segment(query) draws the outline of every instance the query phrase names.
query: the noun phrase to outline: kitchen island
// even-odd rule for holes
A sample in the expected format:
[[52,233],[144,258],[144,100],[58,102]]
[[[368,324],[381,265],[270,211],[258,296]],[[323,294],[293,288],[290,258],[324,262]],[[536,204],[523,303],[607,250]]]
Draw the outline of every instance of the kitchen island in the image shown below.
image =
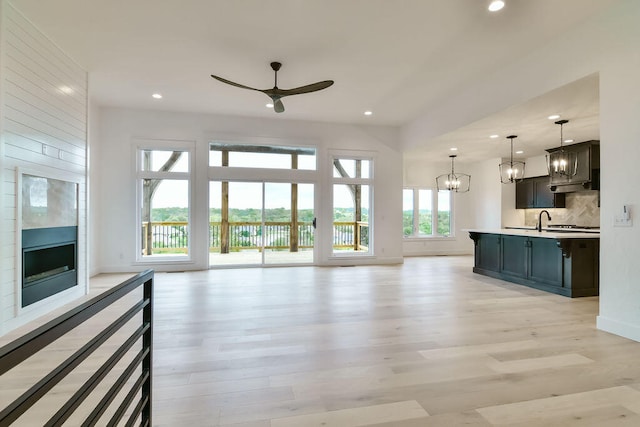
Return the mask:
[[467,230],[475,245],[473,272],[569,297],[595,296],[599,294],[599,233],[582,231],[546,229],[539,231],[535,229],[477,229]]

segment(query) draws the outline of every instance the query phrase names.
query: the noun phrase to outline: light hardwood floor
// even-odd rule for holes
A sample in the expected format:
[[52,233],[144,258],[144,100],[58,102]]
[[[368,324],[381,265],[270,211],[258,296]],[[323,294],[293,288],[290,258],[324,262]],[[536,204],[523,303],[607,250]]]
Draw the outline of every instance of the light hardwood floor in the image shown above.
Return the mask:
[[[200,272],[155,274],[154,426],[225,426],[248,427],[365,426],[392,427],[439,426],[639,426],[640,418],[640,344],[595,329],[598,297],[571,299],[472,274],[472,257],[406,258],[404,265],[332,268],[312,267],[213,270]],[[95,284],[110,280],[110,276],[94,278]]]

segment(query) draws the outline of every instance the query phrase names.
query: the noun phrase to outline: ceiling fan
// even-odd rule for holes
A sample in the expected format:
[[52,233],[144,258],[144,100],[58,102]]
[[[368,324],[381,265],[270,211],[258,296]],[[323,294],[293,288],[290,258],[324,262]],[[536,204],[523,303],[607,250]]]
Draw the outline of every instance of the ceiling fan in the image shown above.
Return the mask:
[[259,89],[236,83],[218,76],[211,75],[213,78],[227,84],[241,88],[262,92],[272,99],[274,111],[278,113],[284,112],[284,106],[281,99],[286,96],[295,95],[313,92],[328,88],[335,82],[332,80],[326,80],[295,88],[289,89],[280,89],[277,85],[277,73],[282,65],[280,62],[271,62],[271,67],[275,73],[275,80],[274,87],[270,89]]

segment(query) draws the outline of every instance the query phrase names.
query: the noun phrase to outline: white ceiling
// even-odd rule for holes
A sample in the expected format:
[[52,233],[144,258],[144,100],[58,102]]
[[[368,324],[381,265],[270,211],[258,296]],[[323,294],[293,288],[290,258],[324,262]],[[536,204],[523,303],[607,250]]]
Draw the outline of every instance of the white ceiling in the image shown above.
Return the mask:
[[[507,6],[499,13],[488,13],[485,0],[347,0],[137,0],[133,1],[115,0],[12,0],[13,5],[89,72],[91,100],[101,105],[261,117],[401,126],[425,114],[454,91],[471,83],[476,75],[489,72],[535,48],[550,42],[554,37],[602,10],[616,0],[507,0]],[[507,133],[522,133],[525,155],[533,155],[558,143],[560,131],[544,117],[557,110],[573,121],[565,127],[565,135],[579,140],[598,139],[598,76],[592,76],[564,88],[427,142],[414,155],[428,155],[456,145],[469,161],[508,154]],[[275,60],[283,63],[278,82],[281,88],[295,87],[326,79],[336,80],[334,86],[319,92],[283,98],[286,111],[280,115],[264,107],[268,99],[264,94],[232,87],[211,79],[211,73],[252,87],[272,88],[274,75],[268,64]],[[488,140],[488,134],[500,133],[500,140]],[[161,101],[150,98],[155,91],[163,94]],[[367,118],[362,113],[371,109],[374,114]]]
[[[430,140],[428,144],[407,151],[405,155],[415,159],[426,160],[436,158],[442,158],[446,155],[455,154],[459,156],[458,161],[467,162],[499,157],[509,157],[510,141],[505,137],[516,134],[514,141],[514,152],[523,151],[523,154],[513,154],[518,158],[526,158],[546,154],[545,149],[560,146],[561,127],[554,123],[560,119],[549,119],[549,115],[561,113],[563,119],[570,120],[563,127],[564,140],[573,139],[575,143],[590,140],[599,140],[599,76],[594,74],[561,87],[550,92],[453,131]],[[490,135],[499,135],[493,140]],[[451,151],[450,148],[458,148],[458,151]]]

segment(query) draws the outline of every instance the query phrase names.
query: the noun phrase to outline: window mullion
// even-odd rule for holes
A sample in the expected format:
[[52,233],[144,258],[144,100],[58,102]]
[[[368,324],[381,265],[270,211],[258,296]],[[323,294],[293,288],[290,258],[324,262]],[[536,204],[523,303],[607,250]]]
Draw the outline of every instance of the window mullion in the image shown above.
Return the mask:
[[438,191],[436,190],[431,192],[432,198],[432,236],[438,236]]
[[419,189],[415,188],[413,190],[413,236],[417,238],[420,234],[419,221],[420,221],[419,212],[420,212],[419,205]]

